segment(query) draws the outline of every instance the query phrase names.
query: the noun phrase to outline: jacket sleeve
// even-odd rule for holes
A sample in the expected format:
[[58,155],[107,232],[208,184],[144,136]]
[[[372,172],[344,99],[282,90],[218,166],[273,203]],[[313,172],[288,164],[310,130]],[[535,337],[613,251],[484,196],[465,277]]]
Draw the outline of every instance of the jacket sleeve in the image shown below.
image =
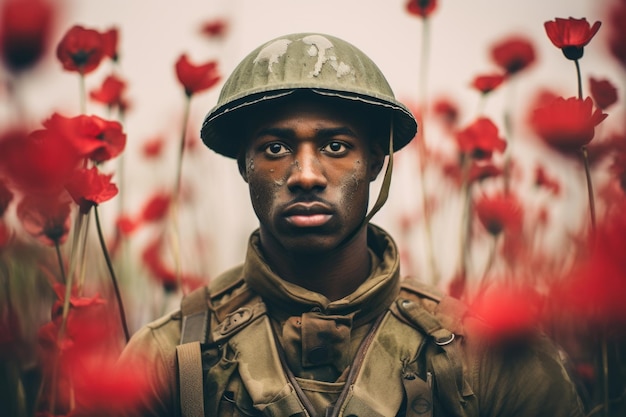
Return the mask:
[[582,405],[575,388],[566,371],[558,351],[552,342],[544,335],[534,335],[525,340],[512,343],[487,343],[483,339],[475,342],[470,354],[472,387],[477,397],[481,416],[519,416],[583,417],[584,413]]
[[127,417],[157,417],[176,416],[177,397],[176,346],[180,337],[180,315],[176,313],[147,325],[134,334],[120,356],[118,364],[121,370],[130,369],[139,373],[140,387],[133,396],[133,400],[123,412],[115,415]]

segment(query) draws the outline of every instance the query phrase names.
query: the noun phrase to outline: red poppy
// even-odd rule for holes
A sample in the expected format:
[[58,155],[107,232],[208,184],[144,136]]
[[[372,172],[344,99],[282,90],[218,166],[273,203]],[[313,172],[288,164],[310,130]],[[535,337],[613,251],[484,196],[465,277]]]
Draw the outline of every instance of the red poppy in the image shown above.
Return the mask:
[[486,179],[500,176],[503,172],[502,168],[495,165],[490,161],[478,160],[473,160],[469,171],[468,180],[469,182],[482,181]]
[[142,254],[142,259],[145,265],[153,276],[162,284],[164,289],[169,292],[177,290],[178,284],[175,271],[171,270],[163,261],[163,256],[161,255],[162,239],[155,239],[146,246]]
[[496,151],[503,152],[506,147],[506,142],[498,136],[498,127],[488,118],[484,117],[480,117],[468,126],[456,134],[457,141],[460,151],[469,155],[476,159],[487,159],[491,157],[492,153]]
[[119,107],[122,100],[122,95],[126,87],[126,82],[113,74],[106,77],[103,82],[100,88],[90,91],[90,98],[98,102],[106,105],[110,107]]
[[48,47],[49,37],[53,15],[52,5],[48,1],[38,0],[7,0],[2,2],[0,10],[0,50],[5,64],[11,71],[20,71],[31,67],[35,65]]
[[492,195],[482,195],[475,203],[475,211],[480,221],[488,232],[493,235],[498,235],[504,231],[512,233],[516,233],[520,231],[522,227],[523,218],[522,207],[519,201],[514,194],[508,193],[496,193]]
[[609,49],[614,58],[621,64],[624,69],[626,69],[626,42],[623,41],[626,39],[626,25],[623,24],[626,20],[626,2],[622,1],[613,4],[613,6],[607,14],[610,18],[609,25]]
[[406,4],[406,10],[411,14],[419,17],[426,18],[430,16],[437,8],[437,0],[409,0]]
[[55,195],[27,195],[22,198],[17,207],[17,216],[26,232],[37,239],[44,244],[51,246],[63,244],[66,241],[70,227],[70,206],[71,200],[66,193]]
[[6,133],[0,140],[0,172],[11,186],[16,190],[28,192],[51,192],[62,189],[65,183],[73,171],[78,165],[81,158],[73,145],[63,136],[47,130],[37,130],[28,134],[22,131],[17,130]]
[[55,113],[49,119],[44,122],[44,126],[53,131],[66,136],[83,156],[88,158],[97,163],[104,162],[117,156],[124,150],[126,142],[126,135],[123,133],[121,124],[116,121],[109,121],[94,115],[89,116],[85,115],[80,115],[72,118],[68,118]]
[[493,61],[505,71],[509,75],[515,74],[525,69],[535,62],[535,50],[533,45],[527,38],[519,36],[513,36],[496,43],[491,50],[491,54]]
[[586,18],[578,19],[570,17],[569,19],[557,18],[553,21],[548,21],[544,23],[545,30],[550,40],[556,47],[561,49],[563,53],[568,59],[573,60],[579,59],[583,56],[584,48],[590,41],[598,31],[601,25],[599,21],[594,23],[592,28]]
[[225,20],[221,19],[214,19],[216,20],[209,21],[205,23],[201,26],[201,33],[205,35],[209,38],[220,38],[224,37],[228,30],[228,24]]
[[190,97],[195,93],[211,88],[219,82],[221,78],[217,69],[217,61],[210,61],[204,64],[199,65],[195,65],[189,62],[186,54],[182,54],[177,61],[175,67],[177,76],[179,81],[183,86],[185,90],[185,94]]
[[119,33],[118,28],[114,27],[106,31],[101,34],[102,38],[103,48],[103,55],[110,58],[114,61],[118,61],[118,43]]
[[0,218],[2,218],[9,204],[13,198],[13,194],[2,179],[0,179]]
[[161,137],[155,137],[145,141],[142,146],[142,154],[147,158],[154,158],[159,157],[162,153],[164,145],[164,139]]
[[615,86],[609,81],[605,79],[600,80],[593,77],[589,78],[591,96],[593,99],[597,107],[603,110],[607,108],[613,104],[617,102],[617,90]]
[[459,107],[457,103],[450,99],[445,97],[440,97],[434,101],[433,106],[433,111],[434,115],[438,116],[443,122],[444,126],[453,129],[457,125],[459,118]]
[[538,322],[543,303],[542,299],[532,287],[515,287],[502,284],[497,284],[478,295],[480,296],[473,302],[470,310],[485,322],[486,326],[480,328],[481,336],[491,343],[509,343],[526,339],[528,335],[537,329]]
[[126,215],[121,215],[116,221],[116,226],[122,235],[126,236],[130,235],[136,231],[138,227],[140,222],[136,221],[133,217]]
[[473,79],[472,86],[482,93],[487,94],[494,90],[498,87],[503,83],[505,79],[505,75],[501,74],[492,74],[488,75],[479,75]]
[[163,220],[167,214],[169,210],[172,199],[170,194],[166,193],[156,193],[149,199],[143,208],[140,217],[142,221],[147,222],[153,222]]
[[593,110],[593,102],[589,96],[584,100],[573,97],[566,99],[558,97],[549,104],[535,110],[531,118],[531,124],[536,133],[550,146],[565,153],[576,152],[589,143],[593,139],[595,127],[608,116],[599,109]]
[[57,57],[65,70],[77,72],[83,75],[91,72],[97,68],[104,56],[104,44],[102,34],[95,30],[76,25],[69,29],[62,39],[57,47]]
[[560,191],[560,185],[558,181],[547,174],[544,167],[542,165],[538,165],[535,169],[535,180],[534,182],[537,187],[545,188],[555,195],[558,195]]
[[79,206],[82,213],[87,213],[91,208],[109,200],[115,196],[118,192],[117,186],[111,182],[112,175],[108,175],[100,173],[96,166],[88,169],[78,169],[70,180],[66,186],[69,193],[73,199]]

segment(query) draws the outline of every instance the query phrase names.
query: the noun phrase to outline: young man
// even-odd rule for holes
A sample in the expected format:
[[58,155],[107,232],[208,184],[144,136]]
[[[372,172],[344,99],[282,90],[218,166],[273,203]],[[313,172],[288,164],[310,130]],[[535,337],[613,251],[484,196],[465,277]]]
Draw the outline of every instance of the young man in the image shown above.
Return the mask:
[[252,202],[260,227],[251,235],[245,262],[215,279],[209,286],[186,297],[179,311],[150,324],[135,334],[122,355],[122,364],[144,361],[151,386],[136,409],[127,414],[139,416],[332,416],[582,416],[578,398],[552,345],[539,335],[510,347],[489,345],[479,337],[481,324],[461,304],[415,282],[400,279],[398,251],[390,235],[368,222],[385,200],[391,171],[388,163],[379,197],[368,214],[369,186],[383,168],[385,157],[409,143],[418,128],[412,114],[397,100],[374,62],[353,46],[335,37],[317,34],[293,34],[267,42],[245,58],[225,83],[217,106],[206,116],[201,135],[208,147],[237,161],[242,178],[248,183]]

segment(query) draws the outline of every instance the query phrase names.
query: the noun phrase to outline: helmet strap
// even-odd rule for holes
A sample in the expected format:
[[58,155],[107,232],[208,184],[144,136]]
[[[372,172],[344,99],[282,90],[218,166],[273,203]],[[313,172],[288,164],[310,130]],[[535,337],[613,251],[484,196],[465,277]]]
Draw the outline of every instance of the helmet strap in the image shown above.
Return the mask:
[[376,201],[370,212],[366,216],[363,222],[366,225],[376,213],[380,210],[387,200],[389,193],[392,174],[393,166],[393,153],[394,147],[393,143],[394,129],[393,116],[390,122],[389,147],[389,159],[385,171],[380,191]]

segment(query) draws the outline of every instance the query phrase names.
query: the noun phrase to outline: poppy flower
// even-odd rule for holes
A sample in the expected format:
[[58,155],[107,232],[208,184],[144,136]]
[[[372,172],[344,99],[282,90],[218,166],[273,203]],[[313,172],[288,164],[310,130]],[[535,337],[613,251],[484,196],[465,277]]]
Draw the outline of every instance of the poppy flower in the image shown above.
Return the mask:
[[101,34],[102,38],[103,48],[103,55],[110,58],[114,61],[117,61],[119,57],[118,54],[118,43],[119,33],[118,28],[114,27],[106,31]]
[[212,61],[199,65],[195,65],[190,62],[186,54],[182,54],[177,61],[175,67],[178,80],[183,86],[185,90],[185,94],[190,97],[194,94],[208,89],[214,86],[220,81],[221,77],[217,71],[217,61]]
[[105,54],[103,38],[101,33],[95,30],[76,25],[69,29],[63,37],[57,47],[56,54],[62,65],[65,70],[70,71],[77,72],[83,75],[87,74],[95,70],[99,65]]
[[106,105],[111,108],[118,107],[122,101],[122,95],[126,87],[126,82],[115,75],[109,75],[104,80],[101,86],[97,89],[90,91],[90,98],[95,101]]
[[439,118],[443,121],[444,126],[452,129],[457,125],[459,118],[459,113],[460,113],[458,104],[452,100],[446,97],[440,97],[433,102],[433,113]]
[[506,142],[498,136],[498,127],[488,118],[484,117],[480,117],[468,126],[457,133],[456,138],[460,151],[469,155],[476,159],[486,159],[490,158],[494,151],[503,152],[506,147]]
[[161,254],[161,248],[163,243],[161,238],[155,239],[147,245],[142,253],[142,261],[154,278],[155,278],[162,284],[164,289],[168,292],[176,291],[178,284],[175,271],[169,268],[163,261],[163,257]]
[[124,150],[126,142],[126,137],[119,122],[106,120],[94,115],[80,115],[72,118],[68,118],[56,113],[44,122],[44,126],[58,134],[65,135],[68,139],[84,157],[88,158],[97,163],[100,163],[111,159],[117,156]]
[[549,190],[553,195],[558,195],[560,191],[560,185],[558,181],[547,174],[544,167],[541,165],[537,165],[535,168],[535,186]]
[[172,200],[172,196],[167,193],[156,193],[150,198],[144,206],[140,215],[141,220],[145,222],[153,222],[158,221],[164,219],[168,212]]
[[527,38],[519,36],[512,36],[493,45],[491,49],[491,56],[494,62],[500,67],[509,75],[513,75],[529,67],[535,60],[535,50],[533,45]]
[[505,75],[501,74],[492,74],[488,75],[480,75],[474,78],[472,82],[472,87],[473,87],[483,94],[487,94],[494,90],[498,87],[503,83],[505,79]]
[[225,20],[221,19],[214,19],[216,20],[209,21],[205,23],[201,26],[200,32],[209,38],[220,38],[224,37],[228,30],[228,24]]
[[434,12],[437,7],[437,0],[409,0],[406,4],[406,10],[411,14],[422,18],[426,18],[430,16]]
[[557,150],[567,153],[576,152],[586,145],[594,138],[594,128],[608,116],[599,109],[593,110],[593,103],[590,96],[583,100],[576,97],[566,99],[559,97],[548,104],[535,110],[531,118],[531,125],[537,134],[550,146]]
[[2,179],[0,179],[0,218],[2,218],[9,204],[13,198],[13,194]]
[[70,227],[70,206],[71,200],[66,192],[56,195],[27,195],[22,198],[17,207],[17,216],[26,232],[44,244],[50,246],[58,245],[62,244],[66,241]]
[[593,99],[597,107],[603,110],[607,108],[613,104],[617,102],[617,90],[615,86],[609,81],[605,79],[600,80],[593,77],[589,78],[591,96]]
[[500,176],[503,172],[502,168],[495,165],[489,161],[477,160],[473,160],[469,170],[468,181],[471,183],[477,181],[482,181],[486,179]]
[[26,133],[20,130],[15,130],[5,133],[0,140],[0,172],[13,189],[26,192],[44,192],[51,193],[55,190],[61,190],[74,169],[79,165],[81,159],[80,155],[66,137],[44,129]]
[[492,195],[482,195],[475,203],[475,208],[476,214],[481,223],[489,233],[495,236],[498,235],[504,231],[512,233],[516,233],[521,230],[523,221],[523,216],[521,204],[514,194],[508,193],[495,193]]
[[143,156],[147,158],[155,158],[159,157],[162,153],[164,145],[164,139],[161,137],[156,137],[149,139],[144,142],[141,148]]
[[18,72],[32,67],[38,62],[48,46],[49,38],[54,11],[50,2],[41,0],[6,0],[1,3],[0,10],[0,49],[4,63],[8,69]]
[[542,299],[533,288],[525,286],[517,287],[499,283],[481,293],[471,305],[471,312],[484,321],[485,325],[479,329],[479,335],[491,343],[509,343],[523,340],[537,328],[537,323],[541,317],[540,313],[543,303]]
[[626,21],[626,2],[622,1],[623,2],[614,2],[613,6],[607,14],[610,18],[609,23],[609,31],[608,42],[609,50],[614,58],[621,64],[624,69],[626,69],[626,42],[623,41],[626,39],[626,25],[622,22]]
[[66,187],[71,197],[79,205],[81,213],[87,213],[91,208],[109,200],[115,196],[118,192],[117,186],[111,182],[112,175],[101,174],[96,166],[88,169],[80,169],[76,170],[73,176],[67,184]]
[[601,22],[597,22],[591,27],[585,18],[577,19],[571,17],[567,19],[557,18],[553,21],[548,21],[544,23],[544,27],[549,38],[556,47],[561,49],[566,58],[573,60],[579,59],[583,56],[584,48],[591,40],[595,35],[601,26]]

